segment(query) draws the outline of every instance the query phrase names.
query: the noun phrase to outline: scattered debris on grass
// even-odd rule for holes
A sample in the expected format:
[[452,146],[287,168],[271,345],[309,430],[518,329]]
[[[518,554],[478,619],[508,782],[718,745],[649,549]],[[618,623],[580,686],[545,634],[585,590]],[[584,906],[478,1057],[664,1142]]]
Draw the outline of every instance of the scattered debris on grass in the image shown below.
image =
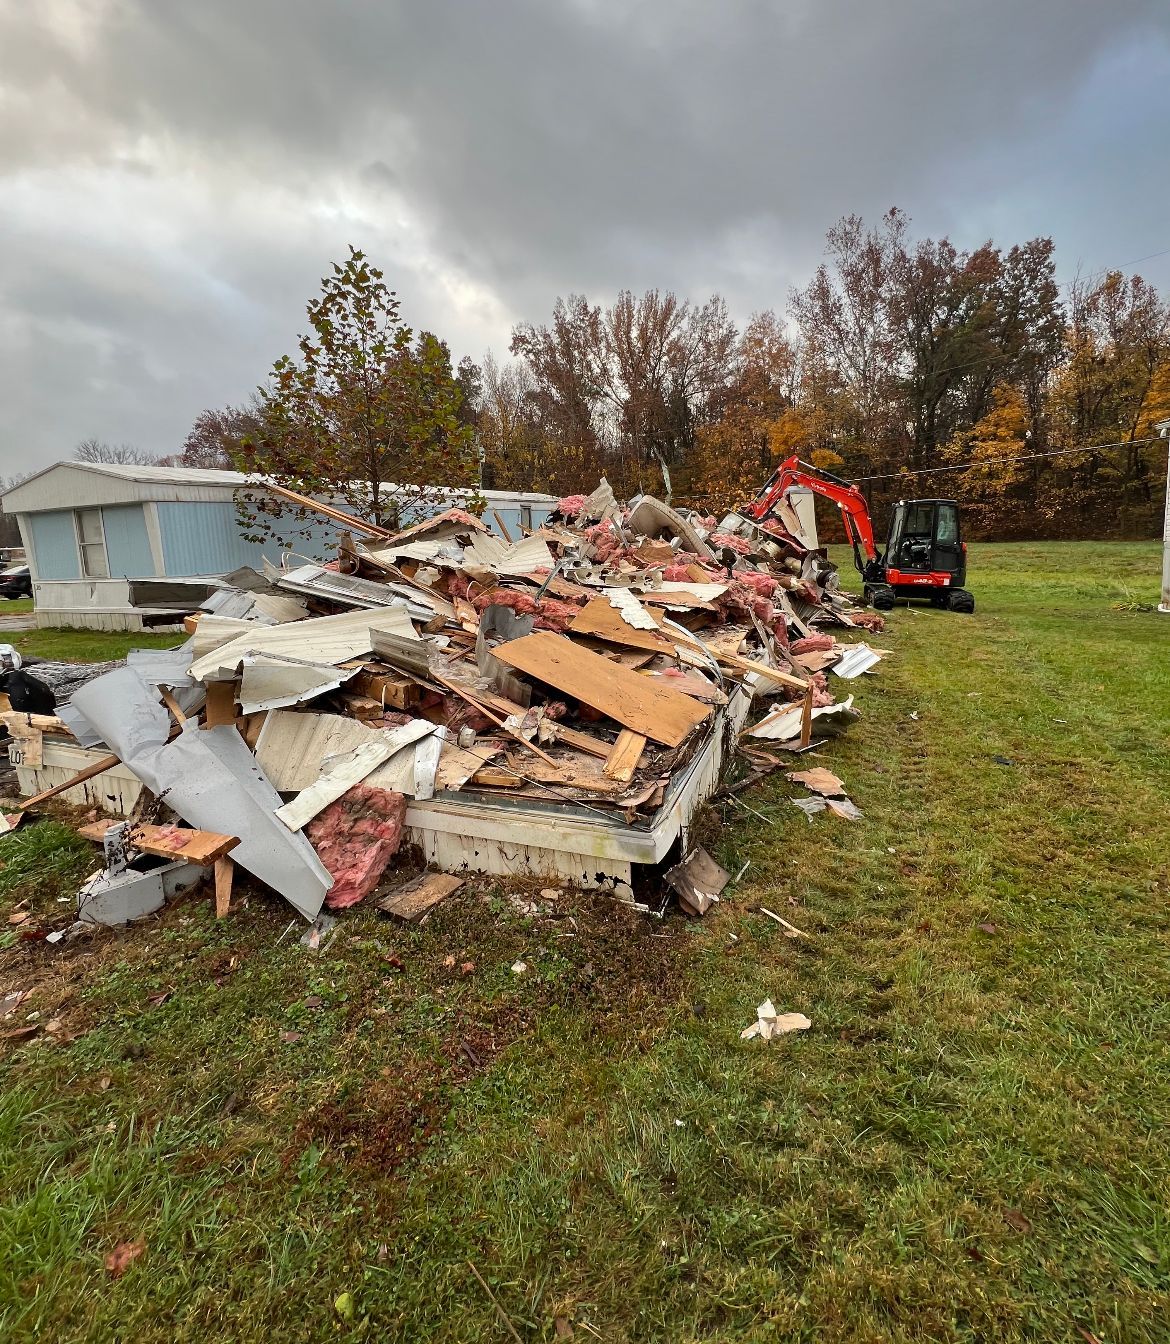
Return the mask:
[[778,1014],[771,1000],[767,999],[757,1008],[757,1020],[740,1032],[740,1037],[745,1040],[757,1038],[764,1040],[770,1040],[779,1036],[809,1029],[812,1024],[809,1018],[798,1012]]

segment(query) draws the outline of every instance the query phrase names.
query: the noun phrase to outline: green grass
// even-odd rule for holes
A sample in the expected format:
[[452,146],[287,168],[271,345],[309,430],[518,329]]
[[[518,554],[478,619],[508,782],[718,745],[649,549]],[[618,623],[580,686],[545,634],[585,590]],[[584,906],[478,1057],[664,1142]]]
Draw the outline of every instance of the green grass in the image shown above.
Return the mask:
[[[0,953],[0,989],[35,988],[21,1009],[56,1018],[69,1044],[0,1042],[0,1336],[7,1340],[509,1339],[467,1262],[479,1269],[522,1339],[552,1339],[562,1315],[580,1340],[1053,1341],[1165,1341],[1170,1335],[1170,1001],[1167,994],[1170,693],[1164,617],[1126,608],[1156,602],[1159,554],[1152,544],[972,546],[975,617],[900,608],[878,644],[894,651],[855,691],[865,720],[817,757],[846,780],[864,820],[804,819],[781,778],[706,816],[703,836],[728,868],[752,867],[705,921],[648,924],[588,895],[565,898],[559,919],[525,919],[490,882],[471,884],[418,929],[398,930],[359,907],[321,955],[299,948],[280,903],[259,895],[219,925],[200,896],[131,931],[57,948],[22,940]],[[0,839],[1,911],[23,895],[40,916],[65,922],[49,882],[27,883],[17,836]],[[813,1019],[810,1032],[766,1044],[738,1040],[764,996]],[[142,1237],[147,1249],[119,1281],[101,1263],[116,1243]],[[762,902],[811,935],[799,941],[752,910]],[[343,1322],[332,1303],[352,1292],[355,1319]]]
[[0,616],[22,615],[32,612],[34,608],[33,598],[6,599],[0,602]]
[[65,628],[42,628],[14,634],[11,641],[21,654],[33,654],[47,659],[77,662],[97,662],[124,658],[129,650],[137,648],[167,649],[177,647],[187,638],[183,633],[111,632]]

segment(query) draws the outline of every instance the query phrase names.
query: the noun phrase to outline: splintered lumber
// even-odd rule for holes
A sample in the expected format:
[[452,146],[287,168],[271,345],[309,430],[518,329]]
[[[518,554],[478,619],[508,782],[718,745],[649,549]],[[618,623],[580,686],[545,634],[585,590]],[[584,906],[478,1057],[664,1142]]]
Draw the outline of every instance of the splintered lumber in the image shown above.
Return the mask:
[[379,527],[292,490],[266,481],[265,486],[266,491],[277,495],[295,504],[306,511],[318,513],[353,530],[381,540],[389,540],[395,535],[386,529]]
[[489,765],[485,765],[479,768],[471,778],[471,783],[475,785],[481,785],[489,787],[512,788],[520,785],[523,781],[521,776]]
[[160,699],[174,717],[181,727],[186,721],[186,716],[178,704],[171,690],[166,687],[159,687]]
[[[239,837],[202,830],[144,824],[134,825],[129,834],[130,843],[141,852],[160,857],[185,860],[200,866],[209,866],[217,862],[240,843]],[[82,837],[100,843],[109,829],[119,823],[108,820],[100,820],[81,827],[78,832]]]
[[421,698],[421,689],[415,681],[407,677],[377,674],[364,670],[359,672],[346,684],[359,694],[379,702],[380,706],[403,710],[407,710],[418,704]]
[[540,748],[506,723],[503,719],[498,718],[483,702],[457,683],[438,674],[433,674],[435,679],[459,696],[515,739],[523,746],[555,768],[559,768],[557,762]]
[[438,903],[459,889],[464,883],[463,879],[446,874],[436,873],[426,873],[396,890],[377,902],[376,909],[402,923],[414,923],[419,921]]
[[603,768],[603,774],[608,778],[623,782],[630,782],[646,745],[646,737],[629,729],[623,729],[616,740]]
[[669,747],[679,746],[698,725],[710,717],[711,709],[688,696],[659,686],[642,676],[572,643],[564,637],[541,631],[503,644],[495,650],[496,658],[586,704],[656,742]]

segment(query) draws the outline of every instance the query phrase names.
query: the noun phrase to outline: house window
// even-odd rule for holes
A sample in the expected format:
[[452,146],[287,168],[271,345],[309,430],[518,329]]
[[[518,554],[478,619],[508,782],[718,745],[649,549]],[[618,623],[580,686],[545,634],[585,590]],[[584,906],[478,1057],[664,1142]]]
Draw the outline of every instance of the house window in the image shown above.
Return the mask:
[[75,511],[75,522],[83,576],[92,578],[109,577],[109,570],[101,512],[100,508],[86,508]]

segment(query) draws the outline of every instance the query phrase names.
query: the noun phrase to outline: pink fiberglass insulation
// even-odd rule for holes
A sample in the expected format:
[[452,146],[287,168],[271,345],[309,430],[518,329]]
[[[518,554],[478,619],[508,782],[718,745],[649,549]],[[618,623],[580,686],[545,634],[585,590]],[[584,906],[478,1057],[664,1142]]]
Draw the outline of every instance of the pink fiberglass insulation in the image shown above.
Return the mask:
[[734,534],[713,532],[706,539],[709,546],[713,548],[727,547],[742,555],[748,554],[752,549],[750,543],[745,539]]
[[326,906],[333,909],[348,907],[361,901],[373,891],[391,859],[401,844],[406,812],[406,798],[401,794],[358,783],[307,824],[305,834],[335,882],[325,899]]
[[828,689],[826,672],[819,671],[812,674],[809,679],[813,687],[812,704],[813,708],[825,707],[835,703],[834,695]]
[[850,611],[849,618],[853,624],[875,633],[881,633],[886,627],[885,618],[879,613],[875,611],[866,611],[854,612]]
[[574,494],[560,499],[556,507],[556,512],[566,518],[572,519],[576,517],[584,506],[588,497],[583,494]]
[[690,566],[698,566],[706,576],[701,582],[720,583],[726,581],[726,573],[722,570],[714,570],[702,564],[698,557],[683,553],[680,562],[666,566],[663,572],[664,580],[670,582],[700,582],[688,571]]
[[564,633],[580,609],[576,605],[546,596],[538,604],[529,592],[498,587],[474,597],[472,604],[478,612],[484,611],[488,606],[497,605],[508,607],[519,615],[533,615],[536,628]]
[[595,551],[595,560],[603,562],[614,558],[625,548],[622,539],[613,527],[609,519],[585,529],[584,536]]
[[735,579],[739,582],[754,589],[760,596],[771,598],[779,585],[775,578],[754,570],[735,570]]
[[794,654],[828,651],[834,647],[834,640],[830,635],[817,633],[794,641],[791,645],[790,651]]

